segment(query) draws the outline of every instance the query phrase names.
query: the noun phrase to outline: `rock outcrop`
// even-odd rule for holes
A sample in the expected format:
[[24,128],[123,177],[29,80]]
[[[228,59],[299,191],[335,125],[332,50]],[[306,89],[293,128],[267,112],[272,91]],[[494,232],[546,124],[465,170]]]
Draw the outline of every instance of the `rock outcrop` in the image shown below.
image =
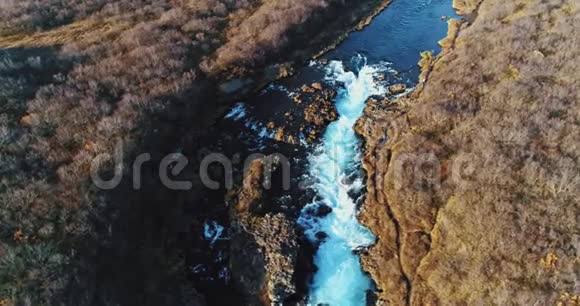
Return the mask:
[[338,118],[338,114],[333,100],[336,95],[336,91],[324,88],[322,84],[314,82],[310,88],[314,90],[311,95],[303,95],[302,98],[307,101],[306,106],[303,111],[304,124],[301,131],[308,129],[308,141],[314,141],[319,136],[326,126]]
[[273,156],[253,161],[246,172],[242,186],[231,208],[231,228],[230,267],[233,279],[237,287],[247,299],[246,304],[251,305],[279,305],[296,294],[296,287],[293,280],[299,250],[294,222],[282,213],[270,213],[270,209],[264,198],[264,182],[269,166],[276,163]]
[[580,21],[578,9],[570,2],[530,0],[522,4],[496,0],[454,1],[459,11],[468,14],[464,22],[450,21],[449,37],[441,42],[444,49],[440,55],[423,54],[421,82],[413,94],[397,100],[371,100],[355,128],[365,141],[364,168],[367,172],[367,196],[360,216],[361,222],[377,235],[377,243],[361,256],[364,269],[368,271],[377,284],[377,305],[457,305],[462,304],[575,305],[578,293],[580,242],[577,217],[580,212],[580,167],[579,160],[580,130],[577,111],[580,98],[576,89],[580,81],[577,69],[580,57],[578,40],[570,39],[570,34]]
[[306,122],[318,127],[327,125],[331,122],[335,121],[338,116],[336,108],[333,102],[325,99],[316,99],[313,103],[309,104],[304,111],[304,118]]
[[303,85],[300,89],[300,93],[294,95],[293,100],[295,103],[292,108],[285,113],[283,117],[281,116],[274,121],[269,122],[267,126],[272,132],[276,141],[292,144],[297,144],[301,138],[306,141],[311,142],[316,140],[327,125],[336,120],[338,116],[336,108],[333,101],[336,95],[336,91],[330,88],[326,88],[322,83],[313,83],[310,85]]
[[407,88],[408,87],[404,84],[396,84],[389,86],[389,92],[394,95],[395,95],[399,94],[404,93]]

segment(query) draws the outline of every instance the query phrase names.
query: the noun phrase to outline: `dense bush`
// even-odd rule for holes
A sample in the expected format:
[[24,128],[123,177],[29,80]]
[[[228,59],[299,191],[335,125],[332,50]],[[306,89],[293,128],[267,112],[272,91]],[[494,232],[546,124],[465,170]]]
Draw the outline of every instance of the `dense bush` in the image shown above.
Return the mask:
[[[200,58],[218,45],[221,31],[226,24],[222,16],[244,4],[225,2],[214,16],[215,5],[170,4],[165,1],[110,2],[106,7],[97,2],[72,5],[68,2],[28,1],[2,11],[3,21],[20,22],[32,28],[43,29],[79,19],[113,15],[133,24],[113,40],[97,41],[91,44],[66,43],[57,56],[52,50],[28,50],[14,49],[0,54],[0,138],[0,235],[8,253],[2,258],[16,264],[15,258],[22,259],[22,265],[13,267],[19,271],[0,269],[0,276],[7,289],[0,293],[1,298],[20,303],[53,304],[55,298],[61,303],[75,303],[75,291],[87,291],[87,303],[92,303],[90,293],[96,287],[90,279],[84,279],[84,288],[71,289],[67,282],[80,278],[76,270],[48,264],[42,272],[33,270],[47,258],[33,257],[41,251],[56,252],[54,247],[46,249],[42,241],[67,241],[65,250],[77,251],[71,260],[93,272],[100,268],[92,257],[95,251],[107,244],[110,239],[102,229],[110,226],[116,209],[91,190],[89,179],[90,162],[98,154],[114,151],[117,140],[125,139],[128,144],[139,138],[139,130],[147,132],[148,122],[144,116],[162,112],[178,96],[186,92],[195,92],[197,74],[196,65]],[[32,13],[55,12],[67,17],[47,17],[60,24],[46,24]],[[99,284],[105,291],[97,294],[100,301],[118,289],[106,284]],[[47,273],[61,276],[60,287],[44,289],[52,280]],[[27,237],[24,246],[14,245],[13,235],[16,231]],[[41,273],[42,280],[26,277],[27,273]],[[121,256],[129,256],[121,251],[114,251]],[[130,273],[118,272],[129,278]],[[60,5],[66,6],[69,10],[62,10]],[[44,5],[48,10],[39,10]]]
[[43,243],[33,245],[24,244],[9,248],[6,252],[0,259],[0,295],[4,298],[8,298],[14,301],[19,301],[24,305],[52,305],[60,303],[63,301],[64,292],[71,283],[70,277],[72,268],[70,265],[70,258],[60,253],[59,249],[54,245]]
[[[328,5],[327,1],[187,0],[22,0],[18,1],[0,1],[0,37],[15,34],[21,45],[34,45],[41,39],[44,45],[59,44],[53,49],[10,49],[0,54],[0,249],[5,251],[0,262],[1,300],[7,299],[15,303],[50,304],[56,299],[62,304],[68,304],[143,303],[175,304],[192,302],[179,300],[178,287],[159,300],[150,299],[160,287],[170,287],[181,278],[166,276],[177,271],[178,259],[168,259],[155,243],[148,244],[142,236],[164,237],[148,227],[142,216],[147,212],[156,223],[159,214],[167,214],[160,204],[152,208],[136,206],[137,213],[129,210],[128,196],[96,191],[88,179],[91,162],[98,154],[114,152],[118,141],[123,139],[126,159],[141,145],[151,140],[154,151],[157,143],[169,142],[155,124],[163,120],[170,121],[170,125],[191,124],[202,109],[213,109],[204,104],[215,103],[216,84],[223,80],[210,80],[209,71],[244,65],[259,69],[261,64],[277,55],[294,28],[320,14]],[[98,170],[106,172],[112,168],[110,163],[103,163]],[[15,232],[28,238],[24,241],[14,242]],[[77,292],[86,292],[85,299],[73,298]],[[88,271],[81,278],[76,265]],[[117,237],[114,228],[116,222],[122,225]],[[119,220],[122,211],[133,218]],[[142,234],[136,228],[150,230]],[[193,113],[179,113],[184,108]],[[114,293],[125,294],[124,300]]]
[[34,96],[35,90],[44,84],[54,81],[53,74],[58,70],[66,70],[68,64],[55,58],[53,50],[48,49],[44,50],[20,50],[8,51],[0,53],[0,78],[3,82],[0,86],[0,145],[0,196],[1,214],[0,232],[7,235],[18,228],[26,229],[30,233],[34,227],[29,225],[34,223],[42,226],[38,220],[31,219],[30,210],[35,197],[35,191],[42,190],[44,185],[42,181],[49,176],[49,168],[43,157],[37,152],[29,148],[33,139],[26,129],[22,124],[23,118],[26,118],[27,108],[26,101]]
[[241,62],[244,64],[258,64],[263,63],[267,56],[268,50],[277,50],[287,43],[288,33],[295,25],[304,23],[313,15],[325,8],[329,5],[329,1],[323,0],[313,0],[301,1],[283,0],[281,1],[268,1],[238,25],[230,30],[227,34],[227,42],[217,50],[215,60],[211,64],[213,69],[227,69]]
[[[24,208],[32,205],[40,207],[54,205],[51,200],[58,196],[58,206],[76,208],[83,205],[79,201],[85,191],[78,184],[87,180],[90,161],[98,154],[112,151],[116,141],[129,135],[137,126],[142,114],[163,110],[173,97],[193,88],[197,75],[196,62],[219,43],[218,37],[224,22],[210,16],[212,6],[180,6],[172,8],[165,2],[159,0],[156,4],[157,16],[149,16],[150,21],[136,23],[133,27],[120,34],[117,40],[85,46],[71,44],[64,46],[60,61],[76,62],[70,73],[56,75],[56,69],[66,70],[66,65],[51,67],[52,63],[43,63],[49,57],[45,55],[17,59],[7,56],[3,60],[1,68],[3,79],[1,129],[2,141],[11,144],[2,148],[3,171],[9,179],[38,171],[36,166],[23,167],[24,161],[46,165],[37,168],[49,173],[35,176],[41,181],[56,177],[62,188],[34,188],[34,183],[27,186],[27,192],[19,193],[17,189],[10,189],[6,195],[7,207],[15,206],[14,211],[35,212]],[[6,216],[5,222],[23,228],[22,220],[28,217]],[[38,89],[39,82],[20,78],[35,75],[45,75],[44,83],[51,83]],[[28,231],[38,231],[44,225],[33,222],[38,226],[24,228]],[[44,219],[48,219],[42,209],[36,212]],[[236,10],[239,6],[230,4],[226,7]],[[20,181],[31,183],[25,175]],[[141,7],[134,15],[144,14]],[[66,189],[68,196],[64,197],[60,193]],[[35,171],[22,172],[28,168]],[[25,103],[34,94],[34,99]],[[56,192],[55,197],[48,195]]]
[[4,27],[10,27],[17,31],[32,31],[48,29],[70,22],[76,19],[82,19],[99,10],[108,2],[113,1],[101,0],[82,1],[59,0],[36,1],[33,0],[29,1],[4,1],[0,3],[0,18],[4,24]]
[[114,0],[36,0],[13,1],[9,0],[0,2],[0,35],[2,28],[8,33],[16,33],[41,31],[50,29],[88,18],[94,18],[118,17],[132,18],[141,17],[148,14],[159,14],[171,7],[167,0],[126,0],[122,1]]

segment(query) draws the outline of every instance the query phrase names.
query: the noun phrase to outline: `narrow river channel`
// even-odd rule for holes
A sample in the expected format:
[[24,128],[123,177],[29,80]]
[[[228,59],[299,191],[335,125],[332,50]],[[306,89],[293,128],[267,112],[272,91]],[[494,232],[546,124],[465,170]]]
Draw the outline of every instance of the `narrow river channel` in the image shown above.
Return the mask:
[[[243,154],[260,153],[283,153],[292,161],[292,189],[274,197],[280,211],[294,213],[297,225],[303,229],[305,237],[315,246],[313,262],[316,268],[307,278],[307,305],[366,305],[369,294],[373,289],[373,282],[362,269],[358,253],[374,243],[377,238],[357,221],[357,215],[365,193],[364,176],[360,168],[361,144],[352,127],[364,110],[366,100],[371,96],[388,94],[388,86],[403,83],[411,91],[419,76],[418,62],[422,51],[439,52],[438,41],[446,35],[447,27],[445,18],[456,17],[450,0],[394,0],[392,4],[367,27],[361,31],[353,33],[343,43],[320,59],[310,63],[293,76],[274,83],[245,101],[238,101],[219,124],[221,129],[227,130],[236,135],[224,141],[230,149],[229,153],[239,152]],[[290,142],[280,140],[270,126],[278,126],[292,118],[296,108],[295,97],[302,93],[301,86],[316,82],[337,92],[333,100],[338,114],[337,120],[329,124],[316,141],[308,141],[303,131],[298,129],[300,119],[293,119],[295,135]],[[294,130],[290,123],[286,130],[289,134]],[[314,214],[322,207],[326,214]]]

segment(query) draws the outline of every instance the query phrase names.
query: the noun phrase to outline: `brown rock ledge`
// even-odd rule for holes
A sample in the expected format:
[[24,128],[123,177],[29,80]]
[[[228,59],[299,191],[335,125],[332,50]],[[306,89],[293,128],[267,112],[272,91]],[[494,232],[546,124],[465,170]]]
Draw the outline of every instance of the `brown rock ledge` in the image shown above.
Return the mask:
[[239,191],[230,212],[231,218],[231,224],[230,267],[233,279],[236,285],[245,296],[247,305],[280,305],[296,293],[296,288],[293,280],[299,248],[293,221],[283,214],[270,213],[267,204],[264,200],[264,189],[263,185],[265,178],[264,174],[269,165],[275,165],[276,161],[272,156],[267,158],[254,160],[250,165],[244,178],[243,185]]

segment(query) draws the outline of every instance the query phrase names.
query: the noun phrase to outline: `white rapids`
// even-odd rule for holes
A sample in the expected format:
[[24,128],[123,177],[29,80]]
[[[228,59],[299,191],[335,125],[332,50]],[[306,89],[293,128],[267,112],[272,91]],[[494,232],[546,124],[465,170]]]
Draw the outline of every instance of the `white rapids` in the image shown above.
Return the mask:
[[[316,234],[322,231],[326,234],[315,255],[314,262],[318,269],[313,277],[308,298],[308,305],[321,305],[341,306],[366,305],[367,292],[373,289],[372,281],[362,270],[359,257],[355,250],[371,246],[376,239],[372,233],[358,222],[356,201],[350,194],[360,191],[364,186],[362,179],[358,173],[360,166],[359,140],[353,129],[356,120],[362,115],[366,101],[370,96],[384,94],[384,86],[380,86],[374,79],[383,67],[366,65],[365,59],[360,56],[354,59],[358,61],[358,72],[347,71],[342,62],[336,61],[330,62],[327,68],[327,81],[334,83],[340,88],[335,102],[339,116],[338,120],[329,125],[323,137],[323,142],[309,158],[309,174],[315,181],[313,188],[317,191],[318,198],[304,208],[298,222],[305,230],[307,237],[314,242],[318,241]],[[319,205],[326,205],[333,210],[324,217],[313,216],[310,212]]]

